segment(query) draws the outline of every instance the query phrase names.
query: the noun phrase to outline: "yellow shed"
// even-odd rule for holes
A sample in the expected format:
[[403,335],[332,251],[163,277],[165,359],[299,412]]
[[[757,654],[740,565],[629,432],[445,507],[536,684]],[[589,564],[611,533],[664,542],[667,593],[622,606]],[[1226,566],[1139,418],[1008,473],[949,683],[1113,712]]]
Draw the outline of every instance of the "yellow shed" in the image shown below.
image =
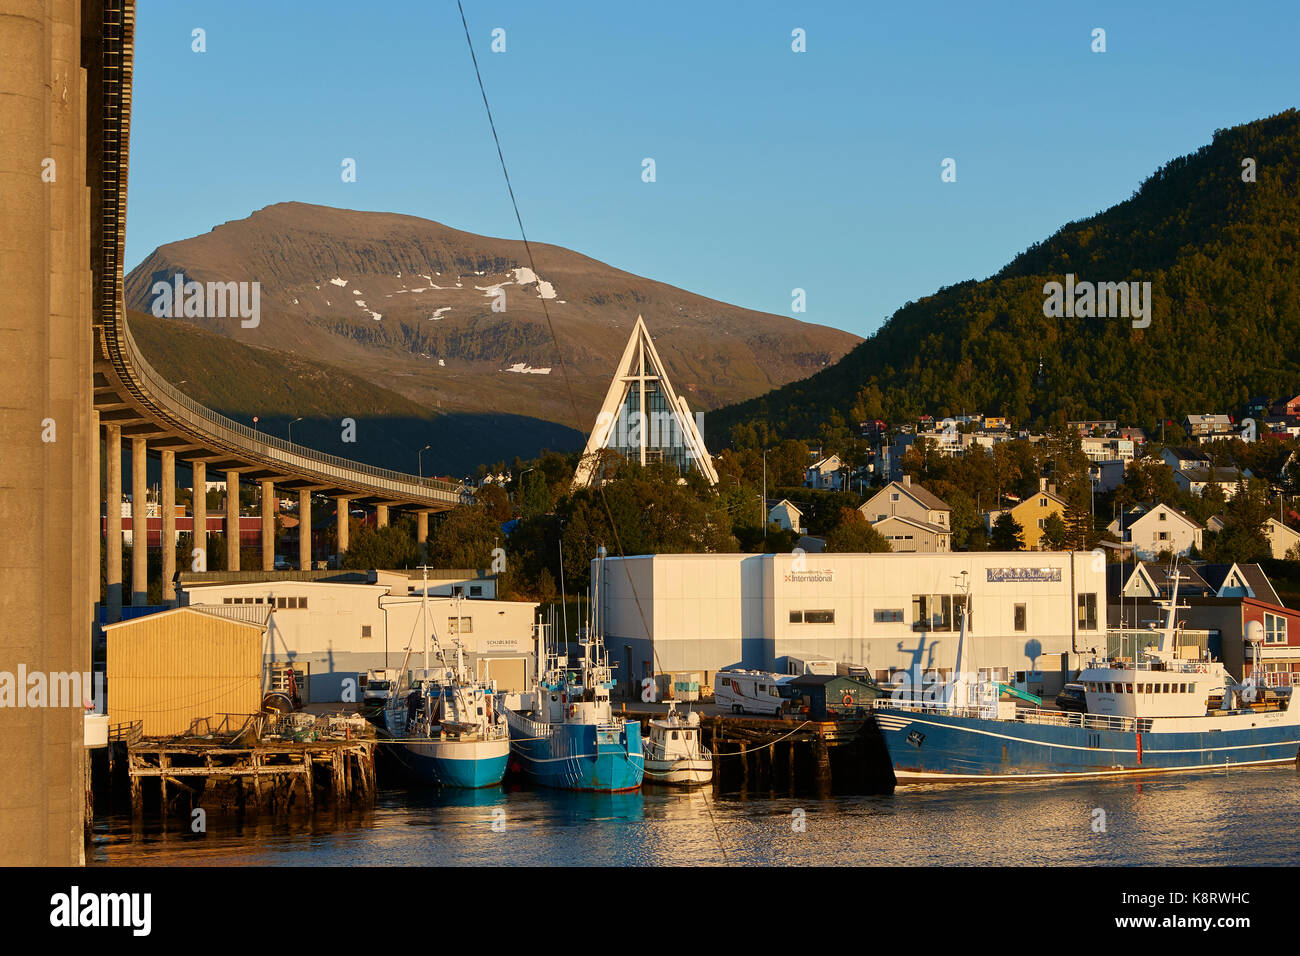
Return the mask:
[[190,605],[106,626],[107,655],[106,672],[109,711],[113,724],[142,720],[144,736],[169,736],[184,733],[195,719],[227,714],[254,714],[260,710],[262,695],[262,660],[268,608],[204,609]]

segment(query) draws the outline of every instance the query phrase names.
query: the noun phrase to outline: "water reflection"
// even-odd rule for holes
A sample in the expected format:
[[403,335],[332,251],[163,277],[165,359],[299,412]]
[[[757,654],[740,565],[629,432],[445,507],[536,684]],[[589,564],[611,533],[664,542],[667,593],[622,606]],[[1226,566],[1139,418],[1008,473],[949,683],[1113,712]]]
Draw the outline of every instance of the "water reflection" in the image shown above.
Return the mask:
[[1230,865],[1235,864],[1294,865],[1300,862],[1300,776],[1293,767],[1128,779],[1103,779],[997,786],[921,786],[883,795],[777,798],[656,789],[614,795],[512,788],[475,791],[383,790],[373,810],[336,817],[328,811],[282,823],[246,822],[210,815],[206,835],[192,834],[182,821],[133,827],[129,818],[111,817],[98,822],[90,859],[94,864],[259,865],[774,865]]

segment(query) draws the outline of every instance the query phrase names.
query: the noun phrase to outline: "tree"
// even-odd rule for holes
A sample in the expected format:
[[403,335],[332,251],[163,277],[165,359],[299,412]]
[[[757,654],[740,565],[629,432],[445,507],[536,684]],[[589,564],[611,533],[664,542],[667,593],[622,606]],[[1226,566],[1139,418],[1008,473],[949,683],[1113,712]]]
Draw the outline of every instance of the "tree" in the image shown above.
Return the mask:
[[1043,550],[1060,550],[1065,546],[1067,527],[1059,514],[1053,512],[1045,519],[1041,541],[1044,546]]
[[837,553],[877,553],[892,551],[889,541],[874,528],[861,513],[854,509],[844,508],[841,513],[841,521],[826,537],[826,551]]
[[1023,535],[1023,527],[1016,521],[1009,511],[1003,511],[993,524],[990,546],[993,551],[1019,551],[1024,550],[1025,546]]

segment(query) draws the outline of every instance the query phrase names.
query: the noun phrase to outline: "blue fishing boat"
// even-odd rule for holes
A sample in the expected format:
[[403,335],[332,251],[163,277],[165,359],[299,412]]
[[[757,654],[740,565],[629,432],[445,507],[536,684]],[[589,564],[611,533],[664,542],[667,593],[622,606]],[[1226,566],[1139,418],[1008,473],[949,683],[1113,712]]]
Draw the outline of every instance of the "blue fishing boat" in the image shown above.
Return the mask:
[[[427,612],[427,568],[421,617],[423,623],[425,665],[420,674],[389,698],[385,711],[385,724],[391,736],[387,744],[400,763],[417,779],[445,787],[474,789],[500,785],[507,767],[510,750],[510,732],[492,683],[468,679],[465,671],[463,649],[457,636],[454,665],[447,660]],[[429,668],[429,640],[433,641],[440,666]],[[412,648],[409,642],[401,673],[405,676]]]
[[1293,704],[1290,688],[1259,687],[1252,677],[1238,683],[1221,663],[1201,654],[1192,659],[1177,653],[1176,611],[1179,576],[1175,570],[1171,598],[1157,602],[1165,613],[1163,626],[1151,625],[1159,640],[1131,659],[1096,658],[1079,674],[1086,701],[1085,712],[1051,711],[1002,699],[1007,687],[991,679],[981,680],[965,673],[968,640],[964,615],[953,679],[928,699],[899,693],[877,700],[875,717],[899,782],[950,781],[995,781],[1187,771],[1294,762],[1300,749],[1300,707]]
[[568,651],[547,647],[546,626],[538,625],[537,674],[532,692],[521,696],[519,709],[503,707],[512,740],[512,751],[520,771],[536,783],[556,789],[610,792],[633,790],[641,787],[645,763],[639,723],[613,714],[609,693],[615,682],[604,643],[594,623],[580,634],[573,659]]

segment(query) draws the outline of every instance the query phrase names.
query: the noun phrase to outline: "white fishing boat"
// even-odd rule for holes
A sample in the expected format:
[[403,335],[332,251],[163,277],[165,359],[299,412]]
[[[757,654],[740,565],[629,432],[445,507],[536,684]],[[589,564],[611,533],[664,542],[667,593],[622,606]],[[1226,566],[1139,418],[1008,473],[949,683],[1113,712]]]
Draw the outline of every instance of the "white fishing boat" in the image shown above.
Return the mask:
[[[473,789],[500,784],[504,776],[510,752],[510,734],[492,682],[476,681],[466,677],[462,647],[457,636],[454,666],[447,660],[427,613],[427,568],[422,606],[425,665],[416,680],[407,681],[385,704],[385,724],[392,738],[388,744],[401,763],[420,779],[443,786]],[[430,640],[434,645],[440,666],[432,669],[429,665]],[[406,674],[412,646],[409,642],[401,673]]]
[[689,787],[700,786],[711,782],[713,770],[712,753],[703,746],[699,714],[691,710],[684,718],[676,712],[676,702],[670,701],[668,714],[664,718],[650,719],[648,736],[644,739],[645,767],[644,783]]

